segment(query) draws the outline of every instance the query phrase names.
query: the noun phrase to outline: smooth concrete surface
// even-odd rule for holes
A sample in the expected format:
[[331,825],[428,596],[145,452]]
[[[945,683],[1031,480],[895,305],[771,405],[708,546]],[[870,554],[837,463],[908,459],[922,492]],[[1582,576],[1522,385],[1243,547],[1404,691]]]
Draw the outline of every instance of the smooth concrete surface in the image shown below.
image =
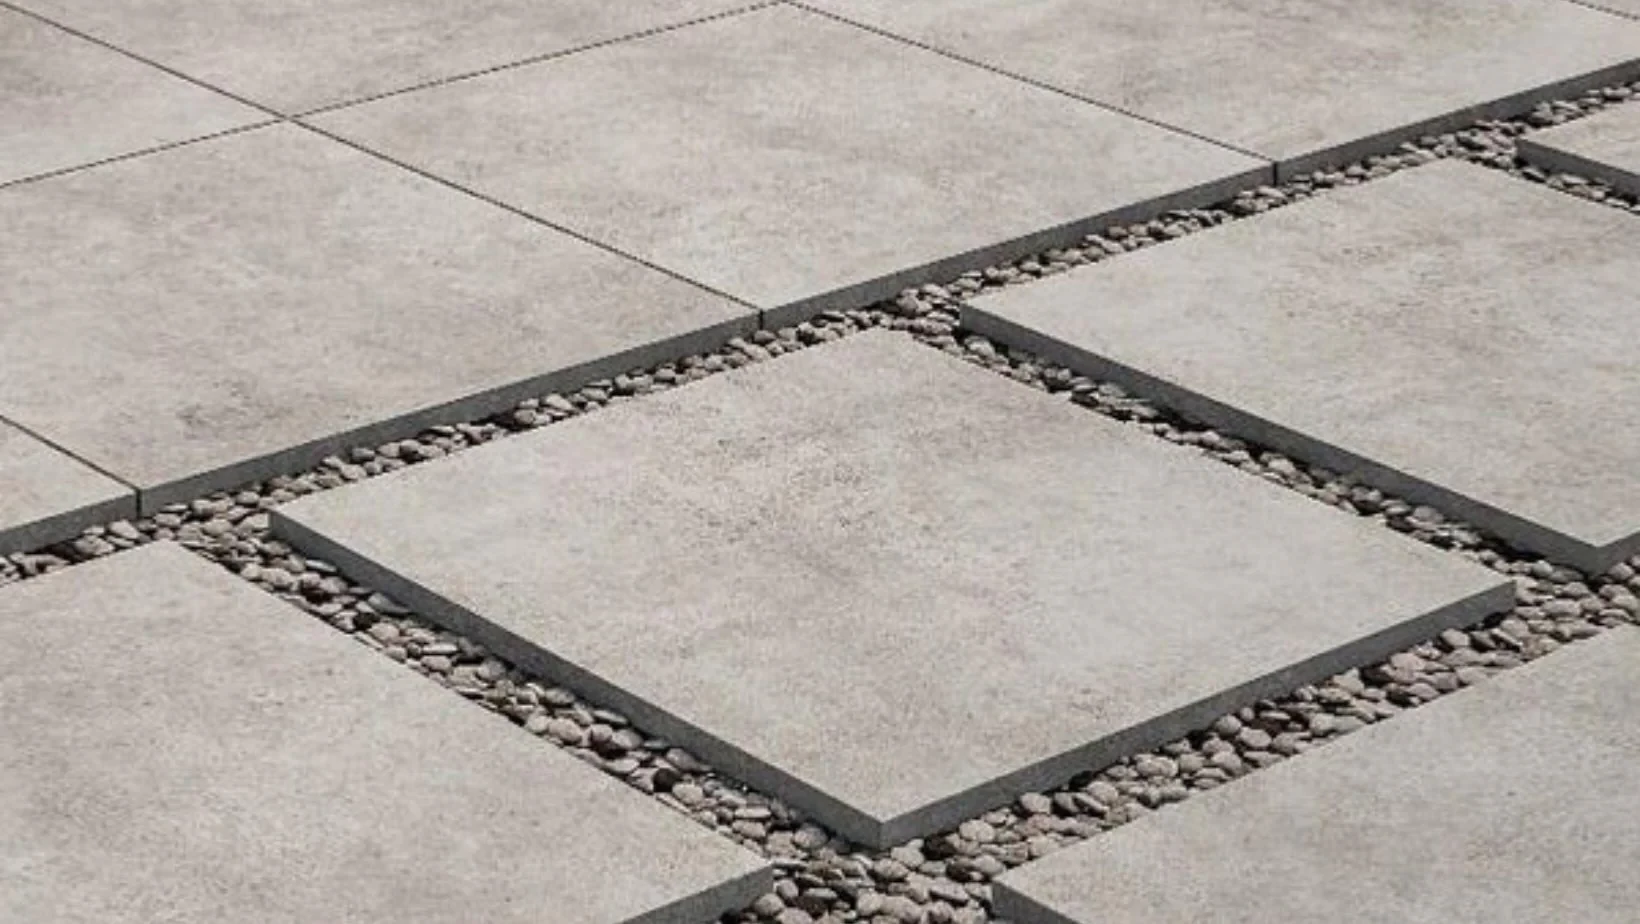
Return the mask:
[[75,536],[85,526],[136,515],[136,492],[0,419],[0,554],[34,549]]
[[759,858],[678,814],[168,542],[151,545],[0,590],[0,872],[0,919],[11,924],[205,922],[507,922],[693,924],[745,906],[773,884]]
[[1640,550],[1640,381],[1636,373],[1640,293],[1633,216],[1481,167],[1450,161],[1419,167],[1045,281],[976,299],[962,310],[964,326],[1098,377],[1114,380],[1197,419],[1438,508],[1532,551],[1596,574]]
[[418,3],[401,0],[330,0],[324,3],[257,3],[244,0],[145,0],[141,3],[109,3],[104,0],[21,0],[25,8],[281,113],[293,114],[569,50],[736,9],[752,0],[555,0],[549,4],[525,0],[487,0],[459,3]]
[[1640,902],[1640,765],[1640,631],[1625,626],[1191,799],[1008,873],[993,885],[997,913],[1018,924],[1191,924],[1349,920],[1361,924],[1630,924]]
[[556,388],[715,345],[755,326],[757,312],[307,131],[281,124],[0,191],[0,304],[27,304],[24,312],[0,312],[0,413],[142,488],[144,511],[213,490],[301,468],[342,447],[411,435],[423,425],[469,419]]
[[1409,137],[1530,109],[1535,102],[1640,75],[1640,23],[1573,3],[1526,0],[1171,0],[810,0],[818,8],[1173,126],[1280,161],[1282,178],[1392,148]]
[[776,327],[828,308],[860,307],[903,288],[1074,239],[1117,218],[1139,220],[1167,207],[1204,204],[1269,180],[1268,164],[805,11],[778,6],[323,115],[314,124],[764,308]]
[[875,330],[276,509],[275,533],[510,658],[626,712],[637,724],[689,747],[733,776],[780,796],[854,840],[881,846],[932,832],[1086,769],[1180,735],[1240,706],[1371,660],[1511,605],[1512,586],[1488,571],[915,343],[904,335]]
[[1640,0],[1576,0],[1594,8],[1601,9],[1622,15],[1640,18]]
[[0,173],[0,185],[268,120],[261,112],[20,13],[0,7]]
[[1622,192],[1640,197],[1640,100],[1618,105],[1588,117],[1523,136],[1517,143],[1519,154],[1525,160],[1551,170],[1575,174],[1605,182]]

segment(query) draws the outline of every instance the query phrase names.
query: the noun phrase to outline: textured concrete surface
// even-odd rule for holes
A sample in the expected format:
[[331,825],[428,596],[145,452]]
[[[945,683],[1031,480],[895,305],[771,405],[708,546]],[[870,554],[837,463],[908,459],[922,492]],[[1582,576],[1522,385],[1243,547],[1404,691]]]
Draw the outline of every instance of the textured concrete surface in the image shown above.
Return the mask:
[[0,171],[1,184],[267,120],[263,113],[21,14],[0,7]]
[[325,3],[267,4],[213,0],[147,0],[141,3],[108,3],[103,0],[23,0],[21,6],[284,114],[305,111],[562,51],[745,6],[745,0],[561,0],[546,4],[524,0],[487,0],[475,3],[409,3],[402,0],[335,0]]
[[785,324],[828,307],[857,307],[910,285],[1067,240],[1154,203],[1204,204],[1269,177],[1262,162],[810,13],[781,6],[331,113],[315,121],[324,128],[772,311],[770,323]]
[[1441,161],[1042,282],[978,299],[963,310],[966,326],[1161,399],[1192,416],[1341,471],[1359,471],[1392,493],[1436,506],[1514,542],[1595,573],[1640,550],[1640,380],[1634,373],[1633,344],[1640,340],[1633,216],[1472,165]]
[[610,374],[710,343],[755,325],[755,312],[294,126],[258,129],[0,191],[0,304],[27,304],[30,311],[0,313],[0,413],[140,486],[147,508],[313,463],[337,447],[406,435],[428,421],[469,418],[551,388],[556,376],[601,368]]
[[1109,924],[1347,920],[1364,924],[1561,924],[1628,924],[1640,905],[1640,771],[1633,757],[1640,752],[1640,629],[1620,628],[1473,687],[1077,845],[1003,877],[994,886],[998,913],[1019,924]]
[[171,544],[156,544],[0,591],[0,831],[0,919],[12,924],[195,922],[552,922],[556,924],[697,923],[749,903],[772,883],[759,858],[316,621]]
[[1283,177],[1392,147],[1395,140],[1493,115],[1523,111],[1537,100],[1640,73],[1640,23],[1572,3],[1516,0],[1178,0],[1162,3],[1098,0],[814,0],[823,9],[1282,162]]
[[275,532],[520,663],[579,688],[858,840],[879,845],[922,835],[1126,753],[1159,743],[1250,701],[1318,679],[1510,605],[1512,587],[1489,572],[886,332],[870,332],[277,509]]
[[86,526],[136,515],[135,492],[0,419],[0,554],[37,548],[75,535]]
[[1584,119],[1543,130],[1521,138],[1517,146],[1521,157],[1540,166],[1607,182],[1617,189],[1633,195],[1640,195],[1640,101],[1614,107]]

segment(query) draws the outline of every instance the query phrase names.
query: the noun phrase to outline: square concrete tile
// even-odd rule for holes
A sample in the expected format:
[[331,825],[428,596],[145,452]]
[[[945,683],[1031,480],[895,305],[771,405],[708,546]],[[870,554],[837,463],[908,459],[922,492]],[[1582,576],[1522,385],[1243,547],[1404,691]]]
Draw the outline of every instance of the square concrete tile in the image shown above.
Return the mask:
[[1363,924],[1562,924],[1629,924],[1640,906],[1640,772],[1633,757],[1640,752],[1640,630],[1620,628],[1177,805],[1008,873],[994,884],[997,913],[1019,924],[1169,924],[1346,920]]
[[0,413],[142,488],[145,509],[312,463],[344,445],[403,435],[434,419],[465,419],[542,390],[577,369],[613,374],[670,354],[698,349],[756,325],[753,311],[297,127],[281,124],[0,191],[0,267],[0,303],[26,307],[0,314]]
[[1095,215],[1134,214],[1147,202],[1203,203],[1269,177],[1261,162],[801,10],[780,6],[327,114],[317,125],[769,310],[777,326],[829,307],[857,307],[912,285],[1075,236],[1065,228],[1103,227]]
[[1281,162],[1284,177],[1392,147],[1395,141],[1491,115],[1527,110],[1535,101],[1640,74],[1640,24],[1573,3],[1520,0],[1166,0],[813,0],[820,8]]
[[508,922],[692,924],[747,905],[773,882],[757,856],[341,635],[311,617],[171,544],[159,543],[0,590],[0,843],[0,919],[12,924],[194,922]]
[[1086,269],[976,300],[964,309],[965,326],[1151,395],[1200,419],[1334,469],[1359,472],[1386,490],[1436,506],[1521,546],[1594,573],[1640,551],[1640,393],[1632,346],[1640,337],[1634,217],[1484,168],[1451,161],[1420,167]]
[[748,0],[574,0],[486,0],[458,3],[427,3],[398,0],[334,0],[324,3],[260,3],[247,0],[147,0],[141,3],[109,3],[104,0],[24,0],[22,6],[227,91],[289,115],[568,50],[735,9]]
[[274,528],[293,542],[510,656],[583,689],[861,842],[882,845],[929,833],[1081,770],[1183,733],[1227,710],[1385,654],[1416,639],[1510,605],[1511,587],[1487,571],[885,331],[878,330],[280,508]]
[[2,184],[268,120],[261,112],[29,17],[0,7],[0,171]]
[[5,422],[0,421],[0,504],[0,555],[21,550],[30,550],[74,536],[86,526],[136,514],[136,492]]
[[1583,119],[1546,129],[1520,138],[1516,145],[1522,158],[1548,169],[1575,174],[1609,183],[1614,188],[1632,195],[1640,195],[1640,100],[1619,105]]

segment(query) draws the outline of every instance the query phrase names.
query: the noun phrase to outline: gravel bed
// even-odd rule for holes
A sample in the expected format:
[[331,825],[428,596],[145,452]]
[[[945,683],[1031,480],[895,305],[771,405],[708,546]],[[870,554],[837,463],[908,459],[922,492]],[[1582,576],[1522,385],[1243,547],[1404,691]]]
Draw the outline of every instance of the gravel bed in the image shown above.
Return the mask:
[[[589,383],[578,391],[526,400],[508,412],[329,458],[316,468],[170,506],[152,517],[91,527],[73,541],[0,559],[0,586],[159,539],[172,539],[306,610],[355,639],[772,859],[778,870],[776,890],[722,922],[929,924],[992,922],[989,881],[1008,869],[1463,687],[1621,623],[1640,624],[1640,556],[1593,576],[1513,550],[1476,529],[1321,468],[1188,421],[1137,397],[958,328],[956,306],[974,294],[1101,260],[1442,157],[1459,157],[1619,208],[1640,213],[1640,203],[1580,177],[1546,174],[1517,160],[1513,140],[1524,133],[1640,97],[1640,82],[1543,105],[1526,116],[1421,139],[1355,165],[1245,192],[1212,208],[1169,213],[1147,223],[1111,228],[1078,244],[903,292],[896,299],[859,310],[825,313],[802,325],[731,340],[720,350]],[[1345,510],[1507,574],[1516,584],[1516,606],[1468,630],[1452,630],[1383,661],[1239,710],[1160,748],[1103,768],[1091,767],[1058,789],[1028,795],[943,833],[879,851],[848,843],[776,800],[726,778],[687,753],[551,682],[526,675],[465,637],[437,628],[378,592],[269,537],[266,510],[289,500],[427,460],[874,327],[903,331],[928,345]]]

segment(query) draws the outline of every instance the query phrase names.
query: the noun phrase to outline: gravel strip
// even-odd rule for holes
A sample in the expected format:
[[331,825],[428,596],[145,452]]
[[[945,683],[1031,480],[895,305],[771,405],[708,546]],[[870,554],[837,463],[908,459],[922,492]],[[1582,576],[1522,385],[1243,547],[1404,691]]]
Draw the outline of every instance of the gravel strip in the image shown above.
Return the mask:
[[[315,469],[170,506],[151,518],[93,527],[71,542],[0,559],[0,586],[159,539],[172,539],[306,610],[356,639],[774,860],[778,870],[776,890],[723,922],[934,924],[991,922],[989,882],[1007,869],[1431,700],[1621,623],[1640,624],[1640,556],[1595,576],[1518,553],[1472,527],[1327,471],[1185,420],[1119,389],[960,330],[955,307],[977,293],[1092,263],[1442,157],[1461,158],[1638,214],[1640,202],[1579,177],[1546,174],[1514,156],[1515,137],[1639,97],[1640,82],[1540,106],[1527,115],[1415,141],[1343,169],[1304,176],[1282,186],[1250,190],[1212,208],[1169,213],[1144,224],[1113,228],[1073,246],[964,275],[944,285],[926,285],[867,309],[825,313],[798,326],[732,340],[721,350],[590,383],[578,391],[526,400],[509,412],[330,458]],[[1105,768],[1090,768],[1059,789],[1025,796],[939,835],[876,852],[842,841],[789,807],[717,773],[688,754],[567,690],[524,674],[470,640],[435,627],[383,595],[268,537],[266,510],[297,497],[343,485],[873,327],[903,331],[925,344],[1153,434],[1512,576],[1517,606],[1467,631],[1453,630],[1387,659],[1225,716],[1180,740]]]

